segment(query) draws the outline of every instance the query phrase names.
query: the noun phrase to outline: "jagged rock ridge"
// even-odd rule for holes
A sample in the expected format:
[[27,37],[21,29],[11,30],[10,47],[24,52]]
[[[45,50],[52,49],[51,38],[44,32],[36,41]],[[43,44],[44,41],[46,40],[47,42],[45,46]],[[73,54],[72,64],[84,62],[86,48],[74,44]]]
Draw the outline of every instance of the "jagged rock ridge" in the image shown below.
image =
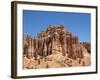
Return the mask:
[[[26,64],[29,61],[27,60],[33,59],[33,63],[31,63],[32,68],[41,68],[44,66],[40,63],[43,61],[44,61],[44,65],[47,65],[44,67],[50,67],[50,66],[51,62],[49,60],[53,61],[51,68],[52,67],[62,67],[61,64],[59,66],[58,62],[63,63],[62,59],[60,59],[60,57],[65,59],[65,63],[64,64],[68,66],[68,59],[70,64],[71,63],[73,62],[70,62],[71,59],[72,61],[73,59],[74,63],[70,65],[72,66],[76,64],[75,60],[79,59],[79,63],[81,62],[84,57],[84,53],[85,55],[87,54],[89,55],[88,57],[90,58],[90,54],[87,53],[90,53],[90,43],[80,43],[77,36],[75,36],[70,32],[65,30],[63,25],[55,26],[49,25],[47,29],[46,30],[39,33],[38,34],[36,37],[32,38],[32,37],[28,35],[24,35],[24,41],[23,39],[24,43],[23,41],[24,45],[23,43],[24,47],[23,45],[24,53],[24,63],[26,60],[26,63],[24,64],[24,68],[29,68],[28,64]],[[85,65],[84,61],[80,66]],[[89,61],[88,65],[90,65],[90,59]],[[59,60],[56,59],[58,58],[59,56]],[[54,64],[55,64],[57,65],[54,66]],[[56,63],[55,61],[56,60]],[[30,61],[29,62],[30,64]]]

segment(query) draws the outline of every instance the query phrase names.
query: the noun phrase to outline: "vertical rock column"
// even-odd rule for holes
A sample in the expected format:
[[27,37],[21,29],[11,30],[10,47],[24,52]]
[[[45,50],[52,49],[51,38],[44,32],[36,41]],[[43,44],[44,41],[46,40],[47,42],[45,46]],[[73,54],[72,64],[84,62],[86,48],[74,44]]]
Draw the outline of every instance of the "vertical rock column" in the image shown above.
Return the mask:
[[63,55],[64,57],[66,54],[66,35],[64,33],[62,37],[63,37],[62,47]]
[[23,54],[26,55],[27,55],[28,47],[28,41],[27,37],[24,37],[23,40]]
[[73,52],[72,56],[74,60],[75,59],[77,58],[78,49],[77,46],[78,42],[77,41],[77,37],[76,36],[72,36],[72,54]]
[[35,53],[34,54],[35,60],[37,60],[38,50],[38,42],[36,38],[35,38],[34,42],[35,46],[34,44],[35,49]]
[[29,59],[33,57],[34,52],[32,48],[33,48],[32,45],[32,38],[29,38],[28,43],[28,50],[27,48],[28,52],[27,50],[27,56],[26,54],[27,58],[29,58]]
[[47,55],[47,49],[46,40],[44,40],[44,44],[43,51],[43,57],[46,57]]
[[69,38],[67,39],[68,41],[68,56],[72,58],[73,58],[72,45],[72,37],[70,36],[66,38]]

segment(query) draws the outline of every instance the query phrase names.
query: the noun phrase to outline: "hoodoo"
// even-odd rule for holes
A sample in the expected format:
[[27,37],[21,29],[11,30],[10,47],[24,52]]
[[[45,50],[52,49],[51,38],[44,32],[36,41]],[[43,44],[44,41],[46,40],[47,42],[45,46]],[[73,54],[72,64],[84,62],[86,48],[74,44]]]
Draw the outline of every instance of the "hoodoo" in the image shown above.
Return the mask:
[[48,58],[48,56],[55,55],[61,55],[63,57],[69,58],[73,60],[78,60],[76,59],[82,60],[84,57],[84,48],[87,52],[87,54],[91,52],[90,49],[90,43],[85,43],[87,42],[80,43],[78,37],[79,36],[75,36],[70,32],[65,30],[64,26],[62,25],[57,26],[51,25],[50,24],[46,30],[39,33],[33,38],[27,34],[24,34],[23,46],[24,54],[26,58],[31,59],[37,60],[39,56],[40,62],[41,64],[41,59],[46,58]]

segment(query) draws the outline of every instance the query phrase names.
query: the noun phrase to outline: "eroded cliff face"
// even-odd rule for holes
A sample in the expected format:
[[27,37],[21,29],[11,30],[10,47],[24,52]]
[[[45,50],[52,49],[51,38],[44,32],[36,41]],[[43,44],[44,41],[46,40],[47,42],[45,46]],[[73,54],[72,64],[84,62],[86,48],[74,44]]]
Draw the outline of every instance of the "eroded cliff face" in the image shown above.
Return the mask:
[[[28,69],[41,68],[47,68],[54,67],[52,68],[59,67],[63,67],[80,66],[89,66],[91,62],[90,59],[90,43],[84,44],[79,42],[78,39],[78,37],[73,35],[71,32],[65,30],[63,25],[55,26],[49,25],[47,29],[46,30],[39,33],[38,34],[38,35],[34,37],[34,38],[28,35],[29,34],[25,35],[24,34],[23,43],[23,52],[24,50],[23,56],[24,54],[23,59],[23,63],[24,61],[23,67]],[[86,45],[88,44],[88,46]]]

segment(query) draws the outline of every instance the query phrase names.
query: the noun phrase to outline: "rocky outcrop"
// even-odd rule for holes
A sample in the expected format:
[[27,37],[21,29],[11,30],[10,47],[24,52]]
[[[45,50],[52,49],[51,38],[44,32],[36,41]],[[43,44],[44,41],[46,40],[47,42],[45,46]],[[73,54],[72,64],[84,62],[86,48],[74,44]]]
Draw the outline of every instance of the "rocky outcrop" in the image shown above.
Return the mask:
[[[71,66],[75,66],[75,64],[78,65],[85,65],[84,61],[83,59],[83,62],[82,64],[81,62],[83,58],[84,60],[84,54],[88,54],[89,52],[90,54],[90,43],[87,44],[81,43],[78,41],[78,37],[73,35],[71,32],[65,30],[63,25],[55,26],[49,25],[47,29],[46,30],[39,33],[38,34],[37,36],[33,37],[29,36],[28,34],[24,34],[23,43],[24,58],[23,62],[24,60],[24,68],[36,68],[53,67],[60,67],[64,66],[66,67]],[[87,64],[86,65],[90,65],[90,62]],[[79,62],[76,60],[79,59]],[[86,52],[84,53],[84,49]],[[30,60],[32,60],[31,62],[30,64]],[[64,59],[63,61],[61,60]],[[30,65],[31,63],[31,67]],[[51,56],[53,57],[50,57]],[[36,63],[38,64],[35,64]],[[44,64],[46,65],[43,65]]]
[[91,53],[91,47],[90,43],[86,42],[82,42],[79,44],[81,44],[86,48],[89,53]]

